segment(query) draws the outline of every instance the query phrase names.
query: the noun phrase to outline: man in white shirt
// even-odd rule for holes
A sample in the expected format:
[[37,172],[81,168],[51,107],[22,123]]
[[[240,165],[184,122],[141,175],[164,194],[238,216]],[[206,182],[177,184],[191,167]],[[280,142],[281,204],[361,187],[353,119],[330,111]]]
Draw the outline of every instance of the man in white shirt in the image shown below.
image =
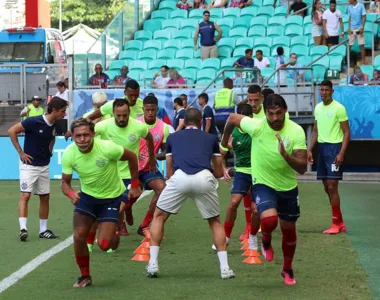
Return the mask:
[[263,56],[263,54],[262,50],[257,50],[256,53],[256,58],[254,60],[254,66],[261,70],[265,68],[266,68],[270,67],[270,63],[268,58]]
[[64,82],[63,81],[59,81],[56,85],[58,91],[55,96],[60,98],[66,101],[68,101],[68,91]]
[[341,30],[341,34],[340,35],[342,39],[344,35],[344,25],[342,19],[342,14],[340,10],[336,9],[336,0],[330,0],[330,8],[325,10],[323,14],[323,24],[324,36],[327,42],[328,47],[339,44],[339,30],[338,28],[340,23]]
[[165,65],[163,67],[162,65],[160,72],[156,73],[154,77],[151,82],[151,86],[155,88],[165,88],[167,83],[170,79],[169,75],[168,74],[169,67]]

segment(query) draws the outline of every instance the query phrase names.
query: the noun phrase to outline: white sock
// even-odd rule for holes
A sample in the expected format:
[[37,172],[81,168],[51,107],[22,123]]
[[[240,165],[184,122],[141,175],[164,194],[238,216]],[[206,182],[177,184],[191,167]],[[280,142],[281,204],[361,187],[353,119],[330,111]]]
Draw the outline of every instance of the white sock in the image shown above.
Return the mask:
[[27,223],[27,218],[25,217],[20,217],[19,220],[20,230],[25,229],[27,229],[26,225]]
[[257,235],[252,235],[250,232],[249,235],[249,249],[252,250],[256,250],[257,252],[258,248],[257,245],[258,247]]
[[230,239],[231,238],[226,237],[226,245],[229,245]]
[[40,233],[45,232],[47,230],[47,226],[48,220],[46,219],[40,219]]
[[217,252],[217,253],[220,263],[220,269],[224,269],[229,268],[227,255],[227,251],[221,251]]
[[158,257],[160,246],[150,246],[150,259],[149,264],[153,263],[157,264]]

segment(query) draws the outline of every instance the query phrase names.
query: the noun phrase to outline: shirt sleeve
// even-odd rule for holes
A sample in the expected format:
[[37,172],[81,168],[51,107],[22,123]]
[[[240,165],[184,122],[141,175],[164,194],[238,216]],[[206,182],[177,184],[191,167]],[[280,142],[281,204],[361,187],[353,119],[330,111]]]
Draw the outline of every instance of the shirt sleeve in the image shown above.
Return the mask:
[[171,155],[172,155],[172,151],[171,140],[171,136],[169,136],[166,142],[166,156]]
[[184,120],[185,110],[181,110],[178,117],[179,120]]
[[[361,2],[362,16],[366,15],[366,11],[364,6]],[[371,1],[371,3],[372,3],[372,2]]]
[[293,150],[307,150],[306,143],[306,136],[304,130],[298,124],[297,127],[297,133],[294,135],[295,137],[294,143]]
[[212,109],[208,106],[205,108],[205,110],[203,115],[205,119],[212,119],[213,115]]
[[105,126],[104,127],[105,122],[97,122],[99,123],[95,124],[95,136],[99,137],[103,137],[102,136],[104,132]]
[[119,161],[122,156],[123,156],[124,152],[124,148],[121,146],[111,141],[107,141],[108,144],[106,148],[106,154],[108,159],[115,161]]
[[166,124],[164,124],[164,132],[163,143],[166,143],[168,137],[170,133],[169,128],[170,127]]
[[213,155],[219,156],[221,155],[220,153],[220,149],[219,145],[218,140],[215,136],[214,138],[213,147]]
[[249,117],[245,117],[241,120],[240,124],[240,128],[245,132],[252,136],[257,132],[258,128],[258,124],[260,121],[261,120],[251,118]]
[[100,107],[100,111],[103,116],[107,114],[111,114],[112,116],[113,102],[114,101],[109,101]]
[[35,123],[33,118],[27,118],[27,119],[21,122],[21,124],[23,127],[25,132],[32,130],[35,126]]
[[266,66],[271,64],[270,63],[270,62],[268,58],[266,57],[264,57],[264,61]]
[[69,175],[71,175],[73,172],[72,155],[72,151],[71,153],[70,148],[67,148],[65,152],[63,153],[62,160],[62,173]]
[[140,137],[145,138],[146,138],[149,132],[149,131],[146,125],[140,122],[139,121],[140,125],[139,123],[140,127]]
[[348,120],[348,118],[346,110],[344,106],[342,104],[337,111],[337,118],[339,122],[343,122]]

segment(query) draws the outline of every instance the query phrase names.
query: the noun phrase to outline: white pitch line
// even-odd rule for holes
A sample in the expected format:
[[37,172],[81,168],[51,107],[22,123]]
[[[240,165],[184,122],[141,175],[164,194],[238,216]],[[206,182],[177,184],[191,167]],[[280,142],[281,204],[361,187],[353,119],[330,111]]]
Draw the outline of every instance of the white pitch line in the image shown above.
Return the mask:
[[[48,260],[55,255],[59,253],[68,247],[73,243],[73,235],[72,235],[66,239],[50,249],[44,252],[23,266],[18,270],[13,273],[9,276],[0,281],[0,294],[16,283],[21,279],[33,271]],[[149,194],[153,191],[149,190],[143,192],[137,200],[136,203]]]

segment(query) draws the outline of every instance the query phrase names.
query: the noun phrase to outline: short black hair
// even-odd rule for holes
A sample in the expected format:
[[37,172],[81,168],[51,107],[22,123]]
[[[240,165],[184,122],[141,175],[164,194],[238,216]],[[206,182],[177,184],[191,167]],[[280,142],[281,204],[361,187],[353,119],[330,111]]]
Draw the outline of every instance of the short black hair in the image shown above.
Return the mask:
[[158,105],[158,99],[154,96],[149,96],[148,94],[148,96],[144,98],[143,103],[143,105],[150,104]]
[[320,86],[327,86],[331,88],[329,89],[333,89],[333,85],[331,81],[329,80],[323,80],[320,84]]
[[155,94],[153,93],[148,93],[147,97],[148,96],[154,96],[155,98]]
[[274,92],[275,91],[269,88],[266,88],[262,90],[262,92],[264,99],[268,96],[268,95],[276,93]]
[[258,85],[251,85],[248,89],[248,93],[252,94],[261,93],[262,91],[260,86]]
[[252,49],[246,49],[245,52],[245,54],[248,54],[253,52]]
[[130,107],[130,105],[128,100],[124,98],[116,98],[113,103],[113,109],[114,111],[116,107],[120,107],[126,105],[127,105],[129,109]]
[[135,80],[131,79],[127,81],[125,86],[125,90],[127,90],[129,88],[135,90],[140,88],[139,83]]
[[163,68],[167,71],[169,70],[169,67],[167,65],[163,65],[163,67],[162,65],[160,69]]
[[79,118],[75,120],[71,123],[70,129],[73,134],[75,130],[75,128],[85,126],[89,128],[91,132],[94,132],[95,124],[90,120],[86,118]]
[[209,99],[209,98],[207,93],[202,93],[197,97],[200,98],[204,99],[207,104]]
[[180,98],[178,97],[174,99],[174,103],[180,105],[178,106],[183,106],[184,104],[183,105],[183,100]]
[[58,110],[65,108],[68,106],[68,101],[65,100],[57,96],[54,96],[48,104],[48,106],[47,110],[48,114],[52,113],[53,109]]
[[66,83],[65,85],[64,81],[58,81],[56,85],[58,87],[65,87],[66,89]]
[[247,116],[253,115],[253,110],[251,105],[244,103],[240,103],[237,107],[237,113],[242,115]]
[[328,3],[332,4],[336,4],[336,0],[330,0],[330,2]]
[[277,94],[269,94],[264,100],[263,107],[264,105],[264,111],[268,111],[267,110],[272,108],[279,107],[283,109],[287,109],[287,105],[285,100],[281,95]]
[[199,127],[201,125],[202,119],[202,114],[200,110],[196,108],[192,107],[189,108],[185,110],[184,121],[186,125],[194,125]]
[[261,50],[256,50],[256,53],[261,53],[259,54],[263,55],[263,51]]
[[207,10],[206,9],[203,13],[203,15],[208,14],[210,15],[210,12]]
[[187,95],[185,94],[181,94],[180,97],[185,97],[187,100]]
[[276,51],[279,56],[284,55],[284,51],[283,47],[279,46],[281,47],[277,47]]

